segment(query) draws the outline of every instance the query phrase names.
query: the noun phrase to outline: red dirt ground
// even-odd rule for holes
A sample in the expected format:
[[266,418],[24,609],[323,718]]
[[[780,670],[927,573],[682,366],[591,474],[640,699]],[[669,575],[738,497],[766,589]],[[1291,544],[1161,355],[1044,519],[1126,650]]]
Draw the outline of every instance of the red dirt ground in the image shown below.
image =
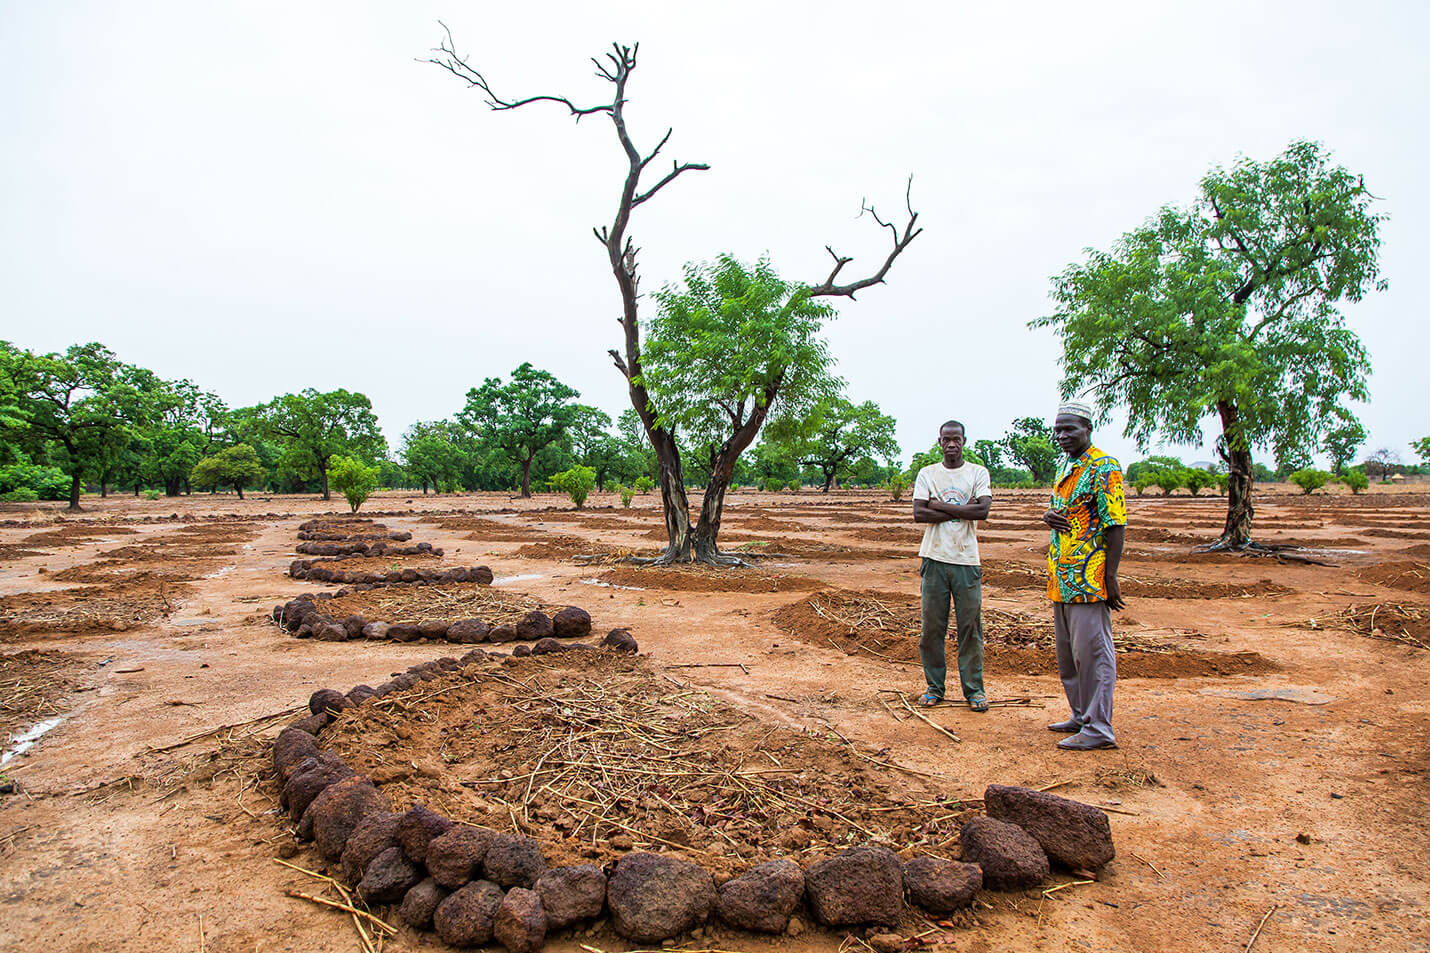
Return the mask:
[[[810,546],[731,577],[739,586],[710,588],[709,573],[576,564],[573,548],[654,551],[659,499],[643,495],[627,512],[608,494],[593,494],[585,514],[554,497],[376,495],[362,514],[445,548],[450,564],[489,564],[503,586],[549,605],[583,605],[598,629],[628,626],[660,681],[631,683],[648,698],[709,699],[773,727],[840,740],[897,768],[859,767],[864,802],[895,790],[917,800],[977,798],[991,781],[1043,787],[1111,809],[1118,856],[1098,881],[1045,895],[984,893],[974,916],[930,937],[952,950],[1243,950],[1269,909],[1256,951],[1430,950],[1426,918],[1430,760],[1430,652],[1416,643],[1430,604],[1406,541],[1422,541],[1430,497],[1374,490],[1363,496],[1266,494],[1257,505],[1258,534],[1330,549],[1346,538],[1366,539],[1365,551],[1317,556],[1331,565],[1282,564],[1270,559],[1189,558],[1190,541],[1214,537],[1225,501],[1181,495],[1129,499],[1132,527],[1151,531],[1127,557],[1123,575],[1143,588],[1115,623],[1124,651],[1117,700],[1118,751],[1061,753],[1043,725],[1065,715],[1046,640],[1046,602],[1036,580],[1045,540],[1041,493],[998,493],[984,542],[991,698],[1029,700],[981,715],[951,703],[929,713],[964,739],[958,745],[918,721],[894,719],[879,699],[922,687],[907,644],[844,638],[821,647],[813,620],[781,615],[821,591],[889,594],[910,605],[918,586],[915,531],[904,553],[857,533],[906,523],[909,505],[855,492],[729,495],[726,534],[732,540],[777,528],[778,539]],[[97,500],[81,520],[60,521],[53,505],[0,508],[0,638],[3,729],[13,733],[51,717],[64,720],[1,770],[23,793],[0,796],[0,950],[348,951],[358,947],[348,920],[284,893],[314,884],[273,859],[288,848],[265,782],[264,743],[315,688],[374,684],[409,665],[451,652],[447,645],[295,641],[261,620],[271,606],[297,594],[333,588],[286,578],[299,522],[345,508],[310,498]],[[774,941],[717,929],[692,945],[754,953],[811,953],[839,948],[843,935],[816,931]],[[607,931],[590,938],[554,937],[555,953],[626,947]],[[434,950],[433,938],[401,932],[387,950]],[[61,582],[95,573],[132,573],[127,583]],[[562,535],[575,541],[535,557],[518,554]],[[756,754],[738,730],[723,758]],[[139,574],[159,567],[191,577],[174,584]],[[414,778],[437,754],[412,746]],[[589,584],[608,572],[640,589]],[[160,540],[180,559],[145,561]],[[839,559],[841,551],[888,551],[877,558]],[[1187,666],[1175,673],[1136,669],[1139,664]],[[828,761],[831,779],[854,768]],[[563,817],[560,803],[531,806]]]

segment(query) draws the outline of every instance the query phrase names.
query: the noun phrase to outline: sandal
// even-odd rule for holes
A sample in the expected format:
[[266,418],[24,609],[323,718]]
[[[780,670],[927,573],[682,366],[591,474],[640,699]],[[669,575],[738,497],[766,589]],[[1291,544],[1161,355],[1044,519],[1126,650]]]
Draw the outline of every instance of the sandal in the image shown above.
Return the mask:
[[924,692],[917,701],[917,704],[922,707],[930,707],[935,706],[941,703],[943,699],[941,697],[933,695],[931,692]]
[[989,711],[989,704],[984,696],[975,696],[972,698],[968,699],[968,704],[971,711],[983,713]]

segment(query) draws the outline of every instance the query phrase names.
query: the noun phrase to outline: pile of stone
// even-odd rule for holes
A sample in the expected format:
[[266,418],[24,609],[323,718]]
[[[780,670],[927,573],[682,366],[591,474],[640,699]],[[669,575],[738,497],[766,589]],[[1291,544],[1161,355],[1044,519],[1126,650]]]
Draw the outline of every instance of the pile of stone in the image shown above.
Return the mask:
[[[368,620],[361,614],[338,618],[324,611],[324,604],[334,598],[333,594],[321,593],[316,595],[305,594],[273,608],[271,615],[274,622],[297,638],[313,638],[324,641],[380,640],[410,642],[421,639],[440,640],[460,644],[530,642],[542,647],[540,654],[550,651],[560,651],[569,647],[563,640],[586,638],[592,631],[591,615],[584,609],[569,605],[550,615],[539,610],[528,611],[518,621],[491,624],[481,619],[436,620],[417,623],[392,623]],[[607,642],[628,647],[618,633],[628,633],[623,629],[617,629],[607,636]]]
[[[304,530],[300,528],[298,539],[308,541],[333,541],[356,540],[370,541],[375,540],[387,540],[400,542],[410,540],[413,533],[406,531],[391,531],[360,533],[345,532],[341,530],[325,529]],[[373,524],[376,529],[381,524]]]
[[[329,689],[315,693],[308,704],[312,714],[288,727],[275,741],[272,761],[282,783],[281,802],[299,829],[370,905],[393,905],[401,919],[416,929],[433,929],[444,942],[459,948],[497,942],[513,953],[539,950],[549,934],[607,916],[615,933],[637,944],[661,943],[703,926],[714,917],[735,928],[766,934],[794,933],[803,928],[800,914],[825,927],[898,926],[907,901],[938,917],[971,905],[978,889],[1018,890],[1037,885],[1049,875],[1050,861],[1075,870],[1094,870],[1114,858],[1107,815],[1093,807],[1024,788],[992,785],[984,796],[989,816],[972,819],[963,829],[963,862],[921,856],[905,861],[885,845],[854,846],[803,868],[791,859],[772,859],[720,884],[703,868],[680,855],[631,852],[602,869],[590,864],[550,868],[535,839],[455,822],[419,804],[398,812],[372,781],[353,772],[336,754],[318,748],[317,736],[337,711],[415,684],[415,669],[375,689],[360,686],[345,695]],[[462,659],[426,663],[435,673],[489,656],[477,649]]]

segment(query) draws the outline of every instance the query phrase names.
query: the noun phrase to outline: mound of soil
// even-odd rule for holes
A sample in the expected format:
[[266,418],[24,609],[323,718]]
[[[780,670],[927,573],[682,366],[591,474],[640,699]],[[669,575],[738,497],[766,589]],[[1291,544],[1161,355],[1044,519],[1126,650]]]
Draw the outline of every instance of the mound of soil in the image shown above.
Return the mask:
[[722,548],[735,555],[779,554],[802,559],[816,559],[846,562],[895,558],[913,558],[918,550],[916,545],[905,548],[854,547],[812,542],[805,538],[766,536],[743,536],[737,533],[721,535]]
[[1361,570],[1358,575],[1361,580],[1373,584],[1420,593],[1430,593],[1430,566],[1425,563],[1407,560],[1379,563]]
[[1430,557],[1430,543],[1418,543],[1398,550],[1399,553],[1409,556],[1415,556]]
[[[770,617],[781,630],[810,644],[833,647],[850,655],[861,654],[912,665],[919,664],[920,606],[918,597],[877,591],[828,590],[774,611]],[[1174,647],[1168,643],[1142,638],[1114,627],[1114,641],[1118,656],[1119,677],[1168,678],[1201,677],[1262,673],[1275,670],[1276,666],[1256,652],[1220,653]],[[985,671],[995,674],[1057,674],[1052,617],[1005,611],[984,605],[982,614],[985,644]]]
[[136,529],[119,525],[81,525],[79,526],[67,526],[33,534],[23,539],[22,543],[49,548],[82,545],[113,536],[138,534]]
[[191,589],[186,583],[172,583],[162,579],[144,578],[51,591],[19,593],[0,598],[0,636],[71,632],[101,629],[121,631],[152,623],[170,614]]
[[815,579],[754,568],[726,568],[692,564],[667,567],[615,567],[602,574],[597,580],[607,584],[645,589],[676,591],[730,591],[767,593],[817,589],[823,584]]
[[[576,536],[562,534],[534,543],[530,543],[517,549],[515,555],[522,558],[533,559],[566,560],[578,555],[601,556],[630,555],[634,550],[624,550],[602,545]],[[532,537],[528,535],[522,538],[529,541]]]
[[1422,532],[1375,528],[1364,528],[1363,535],[1381,538],[1386,538],[1416,540],[1430,540],[1430,532]]
[[1208,599],[1260,597],[1290,593],[1296,590],[1265,578],[1253,583],[1199,582],[1181,579],[1158,579],[1128,576],[1124,573],[1121,577],[1121,590],[1125,597],[1179,599]]
[[[877,840],[942,852],[974,810],[943,795],[916,794],[917,781],[869,761],[833,739],[772,724],[697,690],[674,694],[645,659],[608,652],[581,653],[482,661],[373,703],[345,710],[322,733],[321,744],[378,785],[393,804],[437,804],[455,821],[517,831],[536,840],[550,867],[583,863],[604,864],[633,849],[672,851],[686,856],[716,875],[737,873],[755,862],[791,854],[811,860],[856,841]],[[441,693],[441,705],[414,705],[416,699]]]
[[358,615],[369,621],[410,624],[425,622],[445,622],[449,624],[464,619],[481,619],[491,625],[518,622],[528,611],[551,608],[528,594],[506,589],[496,589],[476,583],[452,583],[439,586],[407,587],[384,587],[361,591],[345,591],[333,598],[320,600],[319,607],[323,613],[340,619]]
[[0,563],[46,554],[47,550],[31,548],[14,544],[0,544]]

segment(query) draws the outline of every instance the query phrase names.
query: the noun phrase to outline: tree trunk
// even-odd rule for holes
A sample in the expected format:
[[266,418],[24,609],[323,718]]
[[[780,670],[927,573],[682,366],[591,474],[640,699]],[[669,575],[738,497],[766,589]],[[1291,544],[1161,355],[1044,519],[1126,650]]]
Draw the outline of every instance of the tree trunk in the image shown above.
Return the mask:
[[107,498],[108,494],[108,484],[103,477],[100,484],[101,498]]
[[1228,510],[1224,531],[1214,547],[1220,549],[1243,550],[1251,545],[1251,529],[1254,512],[1252,501],[1253,480],[1252,459],[1235,405],[1222,400],[1217,406],[1223,425],[1222,456],[1228,466]]
[[331,496],[327,470],[325,462],[322,468],[322,498],[325,502],[331,500]]
[[178,476],[165,477],[165,494],[169,497],[178,497],[181,492],[181,482],[182,478]]
[[672,434],[658,426],[649,432],[657,456],[663,512],[668,536],[667,550],[656,561],[663,564],[688,562],[692,559],[694,539],[689,514],[689,504],[678,447]]
[[80,511],[81,478],[79,474],[75,473],[72,478],[68,509],[71,511]]
[[521,494],[523,498],[531,498],[530,483],[530,470],[534,457],[530,457],[523,461],[522,467]]
[[234,485],[239,501],[244,499],[243,494],[242,485],[236,482]]

